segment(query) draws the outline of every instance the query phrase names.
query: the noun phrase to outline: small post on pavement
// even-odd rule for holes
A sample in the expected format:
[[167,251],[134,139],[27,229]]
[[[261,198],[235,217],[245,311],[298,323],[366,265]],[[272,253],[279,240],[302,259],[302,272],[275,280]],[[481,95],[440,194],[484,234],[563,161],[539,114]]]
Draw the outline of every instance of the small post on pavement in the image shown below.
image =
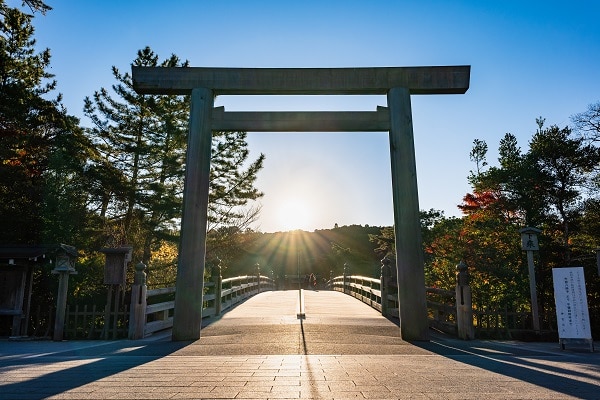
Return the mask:
[[539,229],[531,227],[527,227],[518,231],[521,233],[522,249],[527,252],[528,268],[529,272],[531,304],[533,323],[533,327],[536,332],[540,332],[540,325],[537,295],[533,252],[539,250],[539,247],[537,235],[542,232]]
[[298,291],[298,302],[297,319],[305,319],[304,307],[302,299],[302,292],[300,274],[300,254],[298,250],[297,255],[297,269]]

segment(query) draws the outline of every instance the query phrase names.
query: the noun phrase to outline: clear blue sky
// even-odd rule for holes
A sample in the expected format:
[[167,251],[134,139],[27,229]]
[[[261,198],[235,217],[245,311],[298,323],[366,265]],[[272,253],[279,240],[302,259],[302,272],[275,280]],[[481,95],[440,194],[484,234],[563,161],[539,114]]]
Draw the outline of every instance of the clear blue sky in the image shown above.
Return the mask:
[[[600,1],[581,1],[399,1],[226,1],[82,1],[46,0],[55,9],[34,19],[39,48],[51,48],[52,67],[69,113],[82,118],[83,99],[102,87],[109,88],[114,82],[110,71],[113,65],[127,72],[138,50],[148,45],[163,59],[174,53],[198,67],[370,67],[446,65],[472,65],[470,90],[463,95],[412,96],[413,115],[420,208],[443,210],[447,216],[460,214],[456,206],[469,189],[466,179],[473,166],[468,157],[474,139],[484,139],[489,146],[488,162],[495,165],[498,142],[507,131],[516,135],[523,149],[536,128],[535,117],[544,116],[547,124],[569,125],[571,115],[586,110],[587,106],[600,100]],[[252,156],[264,152],[267,158],[257,184],[265,194],[259,229],[266,232],[299,228],[309,230],[352,224],[393,225],[390,171],[387,133],[249,133],[248,141]],[[249,98],[222,97],[216,100],[228,110],[375,110],[376,105],[387,105],[384,96],[288,98],[272,97]],[[298,218],[280,221],[280,208],[296,210],[290,213]],[[20,1],[8,0],[8,5],[20,5]]]

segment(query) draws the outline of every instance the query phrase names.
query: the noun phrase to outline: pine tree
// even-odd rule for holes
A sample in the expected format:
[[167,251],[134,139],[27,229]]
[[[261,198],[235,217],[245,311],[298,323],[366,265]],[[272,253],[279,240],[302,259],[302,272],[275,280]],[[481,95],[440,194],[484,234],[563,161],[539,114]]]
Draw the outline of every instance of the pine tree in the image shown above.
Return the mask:
[[535,163],[535,168],[542,174],[544,186],[541,187],[547,199],[547,206],[548,224],[552,227],[552,220],[556,220],[559,229],[562,233],[562,243],[564,255],[564,261],[567,265],[571,262],[570,249],[570,240],[572,225],[579,217],[586,187],[590,184],[593,171],[600,161],[600,155],[598,148],[586,143],[585,139],[580,137],[573,137],[570,127],[559,128],[555,125],[545,128],[543,119],[539,118],[537,131],[530,142],[530,154]]
[[262,168],[265,157],[262,153],[244,169],[244,165],[248,163],[249,153],[246,140],[247,134],[243,132],[225,132],[215,131],[213,135],[211,162],[208,225],[207,229],[212,238],[219,235],[219,232],[232,231],[243,232],[255,221],[261,208],[247,208],[248,202],[259,198],[264,195],[254,187],[257,174]]
[[[117,82],[112,88],[114,95],[102,87],[92,98],[85,98],[85,112],[94,125],[86,131],[97,147],[97,156],[91,169],[97,180],[93,201],[100,216],[112,230],[114,244],[133,244],[138,258],[147,263],[164,240],[174,242],[178,235],[178,226],[181,210],[189,112],[189,96],[138,95],[133,89],[131,74],[122,74],[113,66],[113,74]],[[236,235],[222,233],[243,231],[257,218],[259,208],[248,208],[248,202],[263,196],[254,186],[258,171],[262,168],[264,154],[250,162],[245,132],[214,132],[211,165],[211,176],[209,200],[209,247],[228,247],[224,244]],[[133,65],[151,67],[187,67],[188,62],[181,62],[175,54],[160,64],[158,56],[147,46],[138,53]]]
[[260,212],[260,207],[248,207],[248,203],[263,196],[263,193],[257,190],[254,185],[258,172],[262,169],[265,156],[261,153],[258,158],[250,162],[246,139],[246,132],[227,132],[215,131],[213,135],[210,178],[208,220],[207,233],[207,259],[218,258],[225,262],[235,257],[240,250],[239,243],[244,232],[250,229],[251,224],[256,221]]
[[[0,7],[0,157],[0,195],[3,200],[0,204],[0,240],[5,243],[39,243],[43,241],[59,241],[72,242],[78,223],[74,221],[75,216],[81,216],[84,209],[82,200],[70,185],[80,179],[76,176],[82,171],[86,151],[82,150],[86,145],[79,129],[77,119],[66,114],[59,95],[53,99],[47,99],[56,86],[53,76],[47,72],[50,64],[50,52],[48,48],[36,54],[32,17],[14,8],[7,8],[2,0]],[[44,10],[42,2],[35,2],[34,6]]]
[[[112,86],[113,94],[103,88],[93,94],[93,99],[85,98],[84,112],[92,121],[94,127],[87,129],[87,133],[96,146],[97,154],[93,167],[94,174],[98,182],[94,190],[96,208],[107,225],[107,245],[134,244],[142,251],[141,259],[147,263],[150,253],[150,246],[159,233],[168,231],[180,208],[184,158],[186,103],[185,97],[139,95],[133,90],[131,75],[113,67],[112,71],[117,83]],[[159,66],[158,57],[150,48],[139,50],[133,65],[155,67]],[[175,55],[160,65],[167,66],[186,66]]]

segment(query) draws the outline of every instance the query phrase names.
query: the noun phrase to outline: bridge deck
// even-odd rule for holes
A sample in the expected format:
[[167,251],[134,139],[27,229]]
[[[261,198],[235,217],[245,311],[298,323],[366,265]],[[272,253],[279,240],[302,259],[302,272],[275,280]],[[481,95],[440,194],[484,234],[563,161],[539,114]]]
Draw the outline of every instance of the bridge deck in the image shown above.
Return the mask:
[[334,292],[305,292],[306,320],[296,319],[297,291],[263,293],[248,300],[202,330],[202,339],[192,343],[172,342],[155,338],[137,341],[77,342],[18,342],[0,341],[0,398],[15,399],[242,399],[338,399],[361,398],[394,399],[473,399],[477,398],[532,399],[599,398],[600,368],[600,353],[589,353],[587,347],[560,349],[557,343],[529,343],[477,341],[466,342],[434,335],[432,341],[412,344],[400,340],[398,327],[367,306],[348,296]]
[[201,339],[181,350],[187,354],[201,355],[224,354],[232,355],[243,354],[289,354],[404,354],[418,352],[419,348],[401,340],[399,327],[382,316],[379,312],[347,295],[331,291],[308,291],[304,290],[305,318],[301,320],[297,319],[298,291],[289,291],[267,292],[246,301],[242,307],[238,307],[227,313],[217,321],[202,329]]

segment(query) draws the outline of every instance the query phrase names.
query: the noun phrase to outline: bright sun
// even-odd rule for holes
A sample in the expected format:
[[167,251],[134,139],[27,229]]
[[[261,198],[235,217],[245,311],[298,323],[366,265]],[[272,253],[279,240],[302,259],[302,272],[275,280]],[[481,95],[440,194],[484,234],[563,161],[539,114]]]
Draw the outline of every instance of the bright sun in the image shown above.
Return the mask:
[[282,203],[278,211],[278,219],[283,231],[302,229],[310,225],[311,212],[308,206],[300,200],[289,200]]

